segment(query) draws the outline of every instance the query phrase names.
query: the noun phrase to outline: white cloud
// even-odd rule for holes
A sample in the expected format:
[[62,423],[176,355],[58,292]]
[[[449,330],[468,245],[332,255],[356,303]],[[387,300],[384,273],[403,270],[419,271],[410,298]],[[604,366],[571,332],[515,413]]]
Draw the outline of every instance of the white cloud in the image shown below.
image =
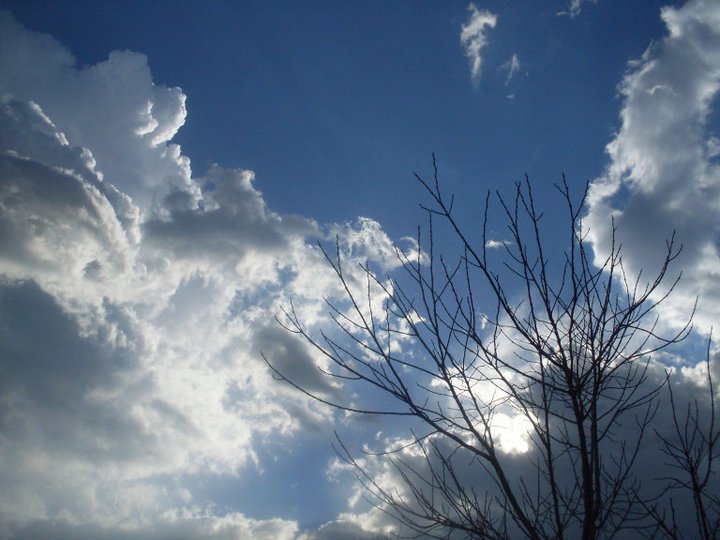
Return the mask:
[[507,75],[505,85],[508,86],[512,80],[515,75],[519,72],[521,65],[517,54],[513,54],[511,58],[501,66],[501,69],[507,71]]
[[703,333],[720,320],[720,167],[714,155],[714,134],[709,130],[708,121],[720,88],[720,6],[717,2],[694,0],[679,9],[665,8],[661,13],[670,34],[645,52],[642,58],[633,63],[620,88],[624,100],[619,133],[607,147],[611,162],[605,174],[592,183],[584,225],[589,227],[597,261],[603,259],[610,248],[609,216],[613,216],[618,229],[618,241],[623,245],[623,263],[631,276],[643,269],[648,278],[659,266],[667,240],[675,230],[677,242],[683,245],[682,254],[670,270],[673,276],[682,271],[682,280],[664,307],[664,317],[675,325],[681,324],[690,313],[697,296],[699,302],[694,325]]
[[39,538],[53,538],[59,540],[88,540],[101,538],[111,540],[158,540],[170,538],[178,540],[194,540],[200,538],[211,540],[292,540],[297,538],[297,524],[291,521],[278,519],[262,520],[254,520],[238,513],[232,513],[219,517],[211,517],[201,510],[194,509],[177,515],[170,514],[165,515],[155,523],[146,525],[109,528],[94,524],[79,524],[61,520],[38,521],[29,525],[14,527],[8,532],[14,540],[29,540]]
[[299,312],[311,323],[322,320],[323,295],[331,298],[341,291],[313,241],[340,233],[353,272],[367,259],[383,268],[393,267],[394,246],[376,222],[363,219],[352,225],[321,227],[310,219],[273,212],[255,186],[253,172],[213,166],[203,177],[193,178],[188,158],[170,141],[185,119],[185,98],[180,89],[154,84],[144,55],[117,51],[99,65],[78,68],[71,54],[51,37],[24,29],[7,12],[0,12],[0,244],[0,333],[5,361],[0,366],[0,485],[0,538],[59,537],[297,538],[300,525],[289,519],[254,520],[240,513],[212,508],[193,488],[201,478],[220,474],[241,478],[246,466],[260,469],[256,445],[293,436],[312,437],[313,428],[333,421],[326,408],[273,381],[259,353],[264,350],[310,387],[330,393],[337,391],[316,370],[321,360],[272,324],[275,313],[293,297]]
[[478,10],[476,6],[472,3],[467,7],[470,14],[467,22],[463,24],[461,29],[460,40],[470,63],[471,77],[476,84],[481,74],[482,62],[481,51],[488,44],[487,31],[495,27],[497,22],[497,15],[485,10]]
[[73,146],[91,149],[106,180],[131,197],[143,212],[149,210],[171,191],[181,189],[189,194],[188,204],[192,207],[198,196],[198,187],[191,182],[189,160],[180,154],[179,146],[169,142],[186,119],[185,96],[179,88],[169,88],[161,84],[154,84],[145,55],[125,51],[113,51],[105,62],[78,69],[71,53],[50,36],[27,31],[6,12],[1,12],[0,18],[0,87],[4,92],[36,102]]
[[[565,10],[562,10],[557,13],[558,16],[569,16],[570,18],[574,18],[580,14],[582,10],[583,4],[588,0],[570,0]],[[597,3],[597,0],[589,0],[593,3]]]
[[511,244],[511,242],[504,240],[499,240],[491,239],[486,242],[485,247],[489,249],[497,249],[502,248]]
[[[612,160],[605,174],[592,183],[584,225],[588,226],[597,260],[603,260],[610,248],[609,217],[614,216],[618,229],[618,240],[623,246],[623,263],[630,277],[643,269],[648,279],[661,260],[666,239],[675,229],[684,249],[669,279],[682,269],[683,278],[674,294],[662,310],[663,320],[676,325],[684,322],[698,294],[700,299],[695,320],[696,326],[703,333],[720,320],[720,166],[717,160],[717,134],[711,131],[709,124],[720,86],[720,7],[717,3],[695,0],[678,9],[666,8],[661,12],[670,36],[650,48],[640,61],[632,63],[620,90],[624,98],[619,132],[607,148]],[[706,368],[701,358],[686,354],[679,362],[672,379],[678,411],[682,415],[688,402],[700,400],[699,408],[708,416]],[[664,491],[663,481],[658,481],[657,457],[661,452],[660,440],[648,434],[635,469],[638,479],[649,495]],[[534,452],[524,446],[528,440],[519,436],[527,426],[512,426],[518,417],[503,415],[499,420],[512,428],[506,432],[505,449],[514,449],[513,466],[508,468],[512,482],[518,482],[522,472],[527,471]],[[387,458],[363,455],[360,462],[380,486],[394,493],[403,493],[403,476],[389,465]],[[371,529],[380,532],[393,523],[381,509],[360,510],[344,517],[347,522],[372,523]],[[428,462],[413,447],[399,455],[421,478],[429,478]],[[662,384],[668,360],[657,355],[649,364],[647,389]],[[465,486],[482,494],[490,483],[486,477],[472,477],[473,468],[463,469]],[[672,435],[672,414],[657,414],[653,426],[661,434]],[[618,440],[632,440],[637,434],[637,426],[631,418],[618,428]],[[686,495],[678,493],[674,503],[679,515],[691,514]],[[380,442],[375,450],[388,451],[398,446],[398,438],[390,438]],[[661,392],[657,410],[667,412],[670,408],[668,393]],[[718,373],[718,355],[716,351],[710,367],[713,374]],[[358,488],[349,504],[362,500],[362,488]],[[491,239],[487,248],[500,248],[504,243]],[[511,347],[500,356],[511,359],[513,351]],[[694,527],[693,522],[681,522],[680,527]]]
[[[359,263],[368,261],[383,272],[397,268],[395,247],[377,222],[361,217],[356,223],[323,227],[309,219],[272,211],[255,185],[252,171],[213,167],[202,177],[193,177],[189,160],[171,140],[186,118],[183,91],[154,83],[144,55],[116,51],[98,65],[79,68],[68,50],[51,37],[24,29],[5,12],[0,12],[0,340],[6,360],[0,367],[0,538],[298,538],[299,524],[289,519],[256,520],[237,512],[218,510],[196,493],[188,479],[233,474],[241,481],[244,468],[258,464],[257,444],[290,436],[307,437],[318,424],[328,426],[333,419],[327,409],[272,381],[258,353],[265,351],[307,387],[329,395],[340,392],[316,370],[324,361],[269,323],[292,296],[301,319],[315,326],[327,320],[322,298],[339,299],[343,294],[313,239],[339,236],[348,274],[356,287],[364,287]],[[701,290],[708,299],[717,298],[717,219],[716,139],[701,132],[717,83],[717,9],[697,1],[684,10],[663,12],[672,34],[626,78],[624,126],[610,149],[614,162],[606,177],[595,182],[588,224],[612,210],[628,231],[626,261],[637,266],[647,254],[632,233],[645,217],[651,230],[670,219],[684,238],[691,282],[680,291]],[[364,538],[391,526],[385,515],[357,510],[299,538]],[[461,36],[475,81],[481,73],[481,51],[498,17],[472,6]],[[700,322],[717,320],[716,303],[701,303]],[[648,117],[665,122],[671,142],[651,129]],[[598,227],[594,242],[599,251],[607,244]],[[398,478],[385,470],[381,481],[397,486]],[[681,76],[660,75],[668,61]],[[523,440],[508,439],[505,444],[520,451]],[[698,369],[685,372],[688,379],[698,380]]]
[[[487,494],[490,501],[499,495],[497,484],[479,462],[477,456],[469,455],[458,445],[436,434],[424,440],[425,453],[407,437],[388,436],[378,433],[376,442],[352,453],[356,462],[374,483],[375,491],[382,490],[403,502],[407,509],[424,512],[407,485],[408,479],[424,492],[425,497],[441,508],[444,495],[428,478],[447,478],[450,474],[443,470],[445,459],[454,463],[455,479],[467,493],[476,494],[482,501]],[[533,433],[528,419],[519,411],[508,408],[501,412],[495,412],[491,421],[494,439],[501,451],[499,456],[510,485],[519,492],[526,487],[532,491],[539,476],[536,466],[542,446],[529,443]],[[668,391],[664,388],[657,397],[657,411],[665,411],[655,416],[641,446],[632,477],[648,497],[661,496],[657,504],[668,507],[668,497],[673,497],[673,503],[678,515],[691,515],[693,511],[691,497],[681,490],[668,492],[665,478],[658,473],[658,455],[662,455],[662,443],[655,432],[674,440],[675,434]],[[710,422],[709,396],[707,392],[707,372],[703,358],[686,354],[680,361],[682,366],[671,378],[678,415],[683,422],[687,404],[697,400],[701,427],[706,430]],[[365,504],[368,493],[366,488],[358,484],[348,500],[349,512],[342,515],[339,524],[362,524],[364,529],[379,534],[393,532],[411,534],[409,530],[390,517],[397,512],[380,499],[374,500],[376,507]],[[632,445],[638,436],[638,418],[631,414],[624,414],[618,418],[610,441],[605,440],[603,454],[609,462],[615,459],[620,450],[616,440]],[[669,359],[656,356],[649,359],[647,378],[637,390],[641,393],[656,389],[664,383]],[[577,484],[573,474],[574,466],[562,456],[557,459],[556,480],[569,491]],[[503,358],[521,357],[525,354],[518,341],[506,335],[498,355]],[[334,477],[357,473],[356,468],[338,459],[329,469]],[[678,524],[681,532],[688,536],[695,534],[695,523],[690,519]],[[720,355],[716,352],[711,360],[710,367],[716,382],[720,367]],[[477,399],[486,399],[487,393],[478,383],[474,389]],[[636,530],[617,534],[618,538],[630,539],[636,537]],[[709,486],[709,496],[718,496],[718,487]],[[442,536],[445,532],[439,525],[432,533]],[[495,402],[505,401],[496,391]],[[433,445],[443,453],[444,460],[435,452]],[[453,505],[447,503],[445,511],[452,512]],[[422,435],[424,430],[418,427],[414,433]],[[511,527],[510,536],[515,537]]]
[[343,518],[324,524],[314,531],[301,536],[298,540],[382,540],[385,530],[380,531],[368,522],[346,514]]

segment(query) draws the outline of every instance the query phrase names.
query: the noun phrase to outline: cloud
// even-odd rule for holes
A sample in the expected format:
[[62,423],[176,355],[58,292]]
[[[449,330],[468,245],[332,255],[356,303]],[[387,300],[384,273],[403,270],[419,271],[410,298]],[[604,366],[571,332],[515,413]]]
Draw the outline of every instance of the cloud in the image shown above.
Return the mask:
[[[643,270],[648,279],[661,261],[666,240],[675,229],[678,241],[683,243],[683,254],[672,268],[670,280],[682,269],[683,277],[673,295],[662,308],[663,324],[683,324],[699,294],[695,325],[703,333],[720,319],[720,175],[717,134],[709,130],[720,85],[720,7],[717,3],[694,0],[679,8],[663,8],[662,17],[668,27],[668,36],[648,49],[641,59],[632,62],[620,88],[623,99],[620,130],[607,148],[611,162],[604,174],[592,183],[584,224],[588,229],[597,261],[603,261],[611,247],[610,215],[618,226],[617,241],[622,244],[623,263],[630,277]],[[703,357],[685,351],[681,357],[655,355],[650,361],[645,390],[660,386],[668,368],[675,372],[672,381],[679,414],[695,399],[699,399],[699,409],[705,413],[704,426],[708,424],[710,414]],[[658,437],[647,435],[634,471],[648,496],[665,492],[663,480],[658,480],[657,457],[663,451]],[[387,458],[358,453],[358,460],[380,487],[403,496],[404,476],[390,465]],[[382,512],[388,508],[359,509],[343,518],[348,522],[358,522],[379,533],[396,524]],[[525,453],[516,431],[506,444],[515,450],[509,470],[511,482],[518,483],[521,473],[532,470],[533,448]],[[428,461],[411,446],[397,456],[406,462],[405,474],[418,474],[421,479],[430,477]],[[462,485],[481,494],[493,483],[472,469],[463,468]],[[672,414],[657,414],[652,427],[664,436],[673,436]],[[632,441],[638,432],[633,418],[625,418],[618,430],[616,440]],[[686,495],[678,492],[673,503],[679,515],[693,515]],[[377,452],[394,450],[404,441],[394,436],[377,441]],[[658,411],[670,411],[669,395],[664,390],[658,397]],[[716,345],[709,368],[714,375],[720,367]],[[350,508],[363,498],[364,490],[360,487],[349,500]],[[504,358],[513,358],[512,345],[502,352]],[[504,244],[491,239],[487,248],[498,248]],[[679,527],[695,527],[690,520]],[[348,470],[342,465],[335,465],[338,472]],[[573,481],[564,474],[560,482]],[[454,454],[462,462],[462,450]],[[532,482],[532,473],[525,482]]]
[[476,6],[472,3],[467,7],[470,14],[467,22],[462,25],[461,29],[460,40],[470,63],[471,77],[474,83],[478,81],[481,73],[482,61],[481,52],[488,42],[486,31],[495,27],[497,22],[497,15],[485,10],[478,10]]
[[315,359],[305,342],[299,340],[278,325],[272,324],[258,331],[254,337],[257,348],[257,354],[264,354],[272,361],[272,365],[284,376],[291,380],[302,388],[317,395],[335,402],[340,401],[339,396],[340,387],[332,384],[328,377],[315,367],[319,364],[327,370],[327,365],[322,365],[322,359]]
[[486,242],[485,247],[489,249],[498,249],[507,246],[511,244],[511,242],[503,240],[499,241],[500,240],[491,239]]
[[[376,221],[366,218],[343,224],[321,225],[309,218],[278,213],[268,207],[251,171],[216,166],[194,177],[189,160],[172,140],[186,119],[185,97],[181,90],[155,83],[143,54],[114,51],[100,64],[79,67],[69,50],[49,36],[25,29],[6,12],[0,12],[0,340],[3,345],[0,375],[0,538],[364,538],[386,531],[391,522],[379,512],[364,512],[361,506],[316,530],[304,532],[296,521],[281,515],[256,520],[234,508],[220,508],[196,485],[220,476],[241,479],[248,467],[262,468],[256,447],[314,435],[318,426],[330,427],[333,413],[272,380],[260,355],[261,350],[308,387],[329,396],[345,391],[318,375],[324,361],[270,322],[292,296],[300,318],[315,332],[328,320],[323,297],[342,305],[343,292],[314,241],[338,238],[350,285],[367,295],[361,262],[385,272],[398,268],[396,247]],[[694,286],[709,299],[716,298],[717,223],[711,216],[717,202],[717,139],[702,132],[718,79],[701,75],[704,69],[717,72],[717,11],[708,4],[693,2],[685,9],[663,11],[671,35],[637,64],[625,81],[624,125],[610,149],[614,162],[607,175],[594,182],[588,224],[614,211],[633,250],[639,249],[634,233],[647,216],[651,230],[670,219],[685,241],[690,280],[674,307],[684,308]],[[477,81],[488,29],[496,26],[497,16],[472,6],[460,38]],[[667,141],[643,120],[658,116],[675,139]],[[700,304],[701,322],[717,319],[713,303]],[[638,266],[649,253],[627,249],[626,263]],[[593,244],[600,254],[609,240],[594,226]],[[381,481],[397,486],[400,479],[387,471]],[[384,301],[381,292],[371,290],[374,308]],[[681,77],[658,76],[668,69],[682,69]],[[698,370],[680,371],[689,379],[698,380]]]
[[199,538],[210,540],[291,540],[296,538],[297,524],[291,521],[278,519],[262,520],[254,520],[238,513],[227,514],[219,518],[209,517],[198,511],[194,514],[190,512],[177,516],[171,515],[163,517],[159,522],[151,525],[112,529],[93,524],[81,525],[60,520],[54,521],[39,521],[11,530],[12,538],[16,540],[27,540],[39,538],[53,538],[59,540],[78,540],[103,538],[109,540],[133,540],[158,540],[170,538],[178,540],[193,540]]
[[161,215],[146,220],[143,227],[145,244],[152,250],[161,250],[174,259],[185,259],[215,261],[226,260],[228,264],[238,264],[238,259],[263,253],[276,255],[287,250],[294,239],[310,236],[319,236],[317,225],[310,220],[292,215],[282,216],[268,209],[261,195],[253,186],[254,172],[245,170],[226,169],[215,165],[202,177],[195,181],[202,185],[202,208],[193,208],[184,202],[188,192],[177,191],[167,197],[164,202]]
[[[574,18],[580,14],[582,10],[583,4],[588,0],[570,0],[570,1],[565,10],[562,10],[557,13],[557,16],[567,16],[571,18]],[[597,3],[597,0],[590,0],[593,4]]]
[[694,0],[679,8],[664,8],[661,13],[669,34],[660,42],[650,47],[640,59],[631,63],[620,89],[623,100],[620,130],[607,147],[611,162],[604,174],[592,182],[584,224],[589,228],[596,259],[600,261],[607,255],[611,242],[609,216],[613,217],[618,230],[617,241],[622,244],[624,266],[632,277],[642,269],[648,278],[658,269],[665,249],[665,241],[675,232],[677,242],[683,246],[682,255],[670,269],[673,276],[682,271],[682,279],[665,305],[665,319],[675,325],[683,324],[691,312],[697,296],[699,304],[694,320],[696,328],[705,333],[720,320],[720,168],[714,150],[714,134],[708,130],[708,122],[720,88],[720,5],[712,1]]
[[[331,468],[333,475],[358,474],[373,481],[373,492],[381,490],[403,502],[408,516],[414,511],[420,516],[426,509],[420,505],[408,485],[408,479],[421,491],[426,499],[451,514],[458,500],[453,498],[443,507],[445,494],[427,479],[435,476],[439,483],[450,476],[445,463],[451,462],[456,475],[452,478],[465,492],[484,500],[501,500],[498,485],[479,463],[478,458],[444,437],[432,435],[423,441],[425,453],[407,437],[378,434],[376,442],[354,452],[353,457],[364,472],[360,473],[351,465],[338,459]],[[669,497],[678,515],[693,515],[692,499],[682,490],[667,490],[667,479],[658,473],[658,456],[664,452],[659,435],[675,440],[669,393],[664,389],[659,393],[656,404],[658,411],[665,411],[652,419],[652,430],[645,433],[630,479],[641,489],[641,496],[656,499],[659,508],[670,510]],[[541,459],[542,443],[527,444],[533,434],[525,417],[516,411],[509,415],[499,414],[494,420],[505,424],[492,426],[495,440],[502,448],[498,455],[509,483],[517,493],[525,489],[541,492],[548,488],[536,466]],[[392,517],[398,511],[387,505],[383,497],[373,499],[364,486],[357,484],[348,501],[349,511],[338,520],[338,525],[362,524],[363,529],[379,534],[411,534],[410,530]],[[687,405],[697,399],[701,427],[706,430],[711,421],[706,369],[703,359],[692,355],[674,359],[682,365],[694,367],[678,369],[672,379],[676,409],[682,425]],[[611,437],[603,442],[602,454],[609,463],[617,463],[620,451],[618,439],[630,446],[638,439],[638,418],[633,414],[621,414],[614,425]],[[557,452],[555,479],[566,494],[576,487],[575,464],[561,452]],[[664,383],[668,359],[650,358],[646,380],[638,387],[638,392],[654,391]],[[678,524],[681,533],[689,537],[697,533],[693,520],[685,520]],[[512,357],[513,353],[524,354],[518,344],[508,340],[504,358]],[[720,356],[716,352],[711,360],[710,367],[714,377],[720,368]],[[617,534],[619,538],[636,538],[636,530]],[[718,486],[709,486],[708,497],[718,497]],[[449,532],[438,525],[432,532],[442,537]],[[511,523],[509,536],[520,536]],[[364,503],[369,496],[375,505]],[[423,432],[421,428],[414,432],[420,436]]]
[[509,85],[515,75],[519,72],[520,68],[520,62],[517,54],[513,54],[511,58],[501,66],[501,69],[507,71],[507,76],[505,84],[507,86]]
[[[344,519],[340,519],[324,524],[314,531],[301,536],[298,540],[379,540],[390,537],[382,536],[384,533],[379,531],[373,527],[367,528],[368,523],[364,524],[348,514]],[[384,528],[387,533],[389,528]]]
[[[93,155],[87,150],[70,146],[62,133],[57,131],[38,106],[32,102],[20,102],[6,96],[0,99],[0,147],[5,151],[0,156],[0,239],[4,246],[0,258],[5,276],[16,278],[30,277],[57,291],[64,290],[80,296],[91,292],[98,282],[126,274],[130,270],[139,233],[138,211],[129,198],[110,185],[101,181],[94,167]],[[42,155],[42,159],[33,159],[34,155]]]
[[360,276],[360,261],[391,269],[396,263],[395,248],[377,222],[365,218],[350,224],[321,226],[309,218],[273,212],[255,186],[253,171],[212,166],[203,176],[193,176],[189,160],[171,140],[186,116],[183,91],[154,83],[144,55],[114,51],[103,63],[79,68],[68,50],[49,36],[26,30],[6,12],[0,12],[0,337],[3,344],[0,389],[0,538],[58,537],[297,538],[300,524],[280,516],[257,521],[231,508],[215,508],[211,494],[201,494],[194,488],[206,479],[221,476],[241,479],[248,466],[262,470],[256,445],[299,437],[311,438],[333,418],[326,408],[273,381],[259,353],[263,350],[310,387],[329,394],[340,391],[318,375],[318,360],[301,344],[271,324],[275,314],[293,298],[299,314],[311,325],[324,320],[323,297],[337,298],[341,291],[315,241],[340,235],[350,274]]
[[189,159],[181,155],[179,146],[169,142],[186,119],[185,96],[180,89],[154,83],[144,55],[127,51],[113,51],[107,60],[95,65],[79,68],[70,52],[50,36],[25,30],[8,12],[1,12],[0,20],[0,86],[4,92],[37,103],[73,146],[91,149],[105,180],[132,198],[142,211],[148,211],[170,191],[181,189],[192,195],[188,204],[193,205],[198,195],[197,188],[190,179]]

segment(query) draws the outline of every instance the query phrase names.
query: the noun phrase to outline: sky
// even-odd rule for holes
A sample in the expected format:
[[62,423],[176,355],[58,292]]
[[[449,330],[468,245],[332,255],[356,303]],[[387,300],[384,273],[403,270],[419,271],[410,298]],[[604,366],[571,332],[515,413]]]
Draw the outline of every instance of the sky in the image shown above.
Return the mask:
[[[408,248],[424,220],[423,194],[412,174],[431,175],[434,153],[445,192],[455,193],[458,219],[477,232],[486,192],[508,193],[527,173],[547,214],[547,237],[561,234],[561,203],[553,186],[564,174],[575,195],[591,184],[583,218],[597,261],[610,250],[609,217],[614,218],[629,273],[654,268],[672,231],[684,248],[675,268],[683,277],[663,311],[662,328],[678,329],[696,304],[693,333],[677,361],[679,392],[692,393],[702,382],[702,349],[712,326],[720,327],[720,124],[716,106],[720,79],[720,3],[709,1],[537,0],[456,2],[88,1],[1,0],[0,7],[0,481],[0,538],[105,538],[365,539],[390,530],[394,524],[365,504],[352,473],[340,465],[331,447],[335,430],[353,447],[408,435],[401,424],[342,416],[273,380],[262,358],[263,352],[308,389],[333,396],[345,390],[320,376],[313,353],[276,324],[274,317],[291,302],[310,329],[326,329],[329,319],[321,298],[340,299],[343,293],[315,243],[337,239],[349,265],[369,260],[386,275],[398,271],[394,247]],[[507,240],[499,214],[491,214],[492,240]]]

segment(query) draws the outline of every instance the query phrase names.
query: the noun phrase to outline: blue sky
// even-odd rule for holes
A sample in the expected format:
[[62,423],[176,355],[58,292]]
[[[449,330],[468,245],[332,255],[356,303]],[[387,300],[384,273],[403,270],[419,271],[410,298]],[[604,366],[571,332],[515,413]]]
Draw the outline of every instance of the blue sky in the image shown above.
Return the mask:
[[[565,174],[575,194],[591,181],[586,217],[598,258],[608,250],[608,216],[617,218],[630,272],[650,265],[674,228],[687,248],[679,263],[685,278],[667,309],[666,328],[677,327],[699,294],[695,338],[701,341],[720,314],[720,187],[717,94],[720,83],[720,10],[715,2],[598,1],[352,2],[5,1],[0,2],[0,74],[2,175],[0,179],[0,308],[7,322],[0,331],[9,344],[1,363],[0,483],[13,488],[0,497],[0,538],[25,538],[44,530],[57,537],[135,534],[142,538],[184,532],[192,537],[313,539],[366,538],[392,525],[353,500],[357,487],[351,475],[333,466],[332,433],[336,428],[357,445],[382,433],[402,434],[401,426],[346,421],[271,380],[259,352],[270,351],[307,384],[331,392],[312,365],[318,360],[273,325],[273,315],[292,298],[313,329],[328,323],[319,298],[341,295],[313,244],[339,235],[350,260],[370,258],[385,272],[393,272],[392,244],[413,235],[424,217],[417,204],[423,196],[411,173],[430,174],[435,152],[445,191],[457,193],[459,217],[474,228],[487,190],[508,192],[527,172],[549,217],[561,210],[552,184]],[[548,237],[559,234],[560,220],[547,219]],[[686,361],[688,389],[696,376],[692,357]],[[504,229],[498,224],[492,239],[503,240]]]
[[[394,234],[408,234],[418,220],[392,217],[414,207],[415,197],[403,203],[413,186],[410,171],[427,171],[432,151],[436,153],[450,186],[472,196],[514,181],[526,173],[547,185],[564,172],[577,185],[596,177],[605,163],[604,146],[618,126],[618,86],[629,59],[640,57],[651,41],[664,35],[659,13],[662,2],[642,2],[630,7],[611,2],[589,3],[574,19],[555,15],[564,8],[561,2],[493,2],[478,7],[498,14],[498,25],[489,31],[478,83],[471,83],[468,63],[459,41],[459,28],[468,17],[467,3],[362,2],[350,3],[242,2],[132,2],[13,3],[7,4],[21,21],[54,36],[71,50],[81,66],[103,61],[110,50],[131,50],[146,54],[155,82],[180,87],[188,97],[188,119],[175,138],[199,174],[211,163],[255,170],[258,185],[274,210],[311,216],[321,221],[341,221],[363,214],[381,220]],[[521,66],[509,82],[506,64],[516,54]],[[392,201],[392,211],[384,211],[378,201]]]

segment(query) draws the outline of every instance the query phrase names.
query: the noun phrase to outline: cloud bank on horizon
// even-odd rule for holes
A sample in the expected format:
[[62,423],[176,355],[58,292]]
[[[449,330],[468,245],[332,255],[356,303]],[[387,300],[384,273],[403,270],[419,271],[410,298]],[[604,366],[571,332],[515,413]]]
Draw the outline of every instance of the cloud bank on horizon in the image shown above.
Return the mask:
[[[302,319],[317,327],[327,321],[322,299],[343,297],[314,240],[338,236],[349,263],[370,260],[388,272],[395,268],[394,244],[376,221],[361,217],[351,224],[320,224],[311,218],[274,212],[254,185],[254,172],[213,166],[201,177],[193,176],[190,160],[173,141],[187,114],[183,91],[154,82],[144,54],[116,51],[99,64],[79,68],[70,52],[52,37],[26,29],[7,12],[0,12],[0,342],[3,348],[0,381],[0,538],[148,538],[369,539],[393,526],[383,514],[358,507],[359,493],[349,489],[347,513],[309,532],[289,517],[260,519],[215,505],[194,492],[197,478],[232,476],[240,482],[247,466],[263,467],[257,451],[262,444],[304,437],[319,428],[331,431],[336,420],[324,407],[273,381],[259,354],[267,350],[291,376],[317,392],[336,396],[341,390],[322,377],[316,366],[324,361],[275,326],[271,317],[292,299]],[[610,166],[591,186],[586,220],[598,258],[608,249],[607,215],[615,216],[629,273],[651,265],[659,247],[647,239],[676,230],[683,245],[683,278],[667,310],[671,324],[682,320],[700,295],[696,319],[700,332],[720,320],[720,141],[706,129],[720,85],[720,4],[696,0],[661,12],[669,34],[630,65],[622,86],[621,128],[608,146]],[[460,36],[475,81],[480,76],[487,31],[499,24],[497,17],[472,5]],[[692,365],[684,367],[689,385],[703,377]],[[507,79],[520,67],[514,55]],[[388,486],[398,480],[385,470]]]

